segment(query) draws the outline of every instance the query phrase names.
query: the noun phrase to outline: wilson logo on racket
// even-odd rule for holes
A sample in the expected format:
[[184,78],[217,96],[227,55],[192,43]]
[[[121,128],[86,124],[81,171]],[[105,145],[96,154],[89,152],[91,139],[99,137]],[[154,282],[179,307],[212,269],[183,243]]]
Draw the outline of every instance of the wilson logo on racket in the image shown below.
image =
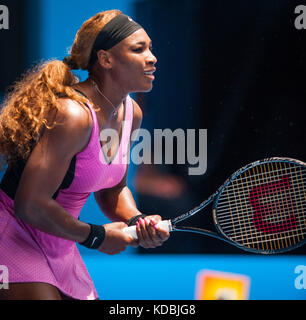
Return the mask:
[[[161,221],[158,226],[169,231],[179,231],[192,232],[216,238],[227,242],[247,251],[265,254],[270,254],[288,251],[305,244],[306,224],[306,188],[305,184],[306,178],[306,164],[298,160],[286,158],[270,158],[251,163],[235,172],[215,193],[197,207],[173,219]],[[179,226],[178,223],[195,215],[213,201],[213,220],[218,233],[198,227]],[[124,231],[137,238],[136,227],[127,227]]]
[[[267,233],[279,233],[293,229],[297,226],[294,211],[294,206],[290,191],[290,184],[288,176],[283,176],[281,180],[255,187],[251,190],[249,198],[251,204],[255,211],[253,218],[255,227],[260,231]],[[282,209],[285,214],[281,215],[278,214],[278,209]]]

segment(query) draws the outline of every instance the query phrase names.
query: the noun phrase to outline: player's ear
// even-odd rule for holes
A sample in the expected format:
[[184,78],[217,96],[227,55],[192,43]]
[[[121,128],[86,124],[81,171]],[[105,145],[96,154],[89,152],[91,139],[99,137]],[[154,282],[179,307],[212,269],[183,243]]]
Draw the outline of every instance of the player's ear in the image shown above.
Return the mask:
[[111,69],[112,67],[112,58],[108,51],[100,50],[97,53],[98,61],[101,66],[105,69]]

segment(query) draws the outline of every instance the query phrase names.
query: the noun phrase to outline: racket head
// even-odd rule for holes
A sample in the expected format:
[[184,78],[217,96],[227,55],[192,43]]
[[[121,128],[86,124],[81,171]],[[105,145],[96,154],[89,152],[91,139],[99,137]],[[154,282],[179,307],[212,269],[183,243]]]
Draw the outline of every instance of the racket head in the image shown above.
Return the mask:
[[238,247],[247,251],[265,254],[272,254],[286,252],[305,244],[306,228],[306,182],[306,164],[298,160],[287,158],[274,157],[257,161],[247,165],[231,175],[219,189],[213,205],[213,217],[217,230],[229,241]]

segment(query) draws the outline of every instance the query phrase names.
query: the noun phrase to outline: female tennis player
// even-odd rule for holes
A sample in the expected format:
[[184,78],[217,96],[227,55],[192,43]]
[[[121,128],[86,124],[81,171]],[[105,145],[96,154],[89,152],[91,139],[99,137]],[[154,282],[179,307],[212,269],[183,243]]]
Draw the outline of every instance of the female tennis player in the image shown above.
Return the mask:
[[[169,233],[155,226],[162,218],[157,215],[146,216],[137,210],[134,199],[127,185],[128,164],[124,159],[128,156],[131,132],[139,128],[142,118],[141,108],[128,95],[134,92],[147,92],[152,89],[156,60],[151,51],[151,40],[142,27],[117,9],[99,13],[84,23],[75,38],[70,56],[61,61],[53,60],[38,66],[21,79],[6,98],[0,117],[0,152],[8,167],[0,186],[0,263],[9,269],[9,290],[0,290],[0,299],[46,299],[50,300],[71,299],[98,299],[97,292],[77,249],[76,243],[107,254],[118,254],[130,245],[151,248],[161,245],[169,237]],[[92,191],[102,212],[113,222],[102,227],[78,220],[79,213]],[[80,84],[70,70],[80,68],[88,71],[89,78]],[[138,242],[121,231],[125,226],[137,224]],[[103,141],[100,134],[107,129],[111,129],[118,133],[119,139]]]

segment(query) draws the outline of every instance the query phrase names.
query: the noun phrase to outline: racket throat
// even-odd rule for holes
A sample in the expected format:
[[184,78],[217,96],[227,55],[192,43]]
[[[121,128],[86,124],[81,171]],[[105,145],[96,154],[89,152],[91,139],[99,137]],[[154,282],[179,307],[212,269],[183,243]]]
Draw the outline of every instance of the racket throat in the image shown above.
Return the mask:
[[215,238],[219,240],[221,240],[231,244],[233,244],[232,241],[220,236],[216,233],[212,231],[200,228],[191,227],[183,226],[172,226],[172,231],[181,231],[186,232],[197,233],[203,235],[204,235]]

